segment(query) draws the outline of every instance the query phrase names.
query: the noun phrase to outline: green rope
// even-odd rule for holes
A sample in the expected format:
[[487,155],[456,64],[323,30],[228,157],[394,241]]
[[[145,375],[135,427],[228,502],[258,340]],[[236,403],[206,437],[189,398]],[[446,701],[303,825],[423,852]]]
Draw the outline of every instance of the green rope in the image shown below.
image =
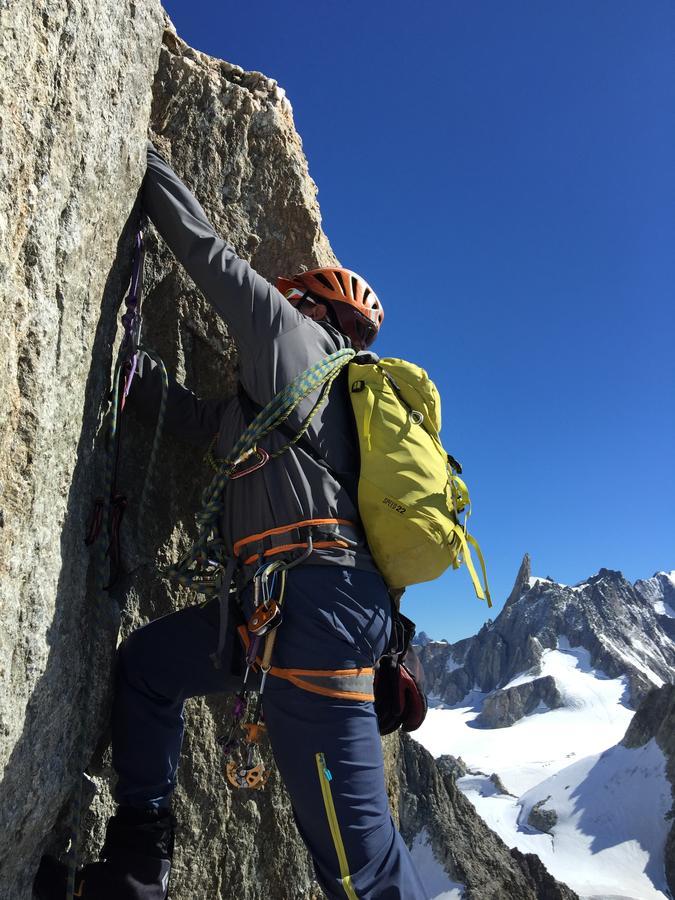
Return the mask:
[[157,461],[165,420],[169,387],[168,377],[165,365],[160,356],[150,349],[144,346],[139,346],[139,352],[143,352],[157,364],[160,372],[162,392],[158,415],[147,472],[141,494],[137,522],[137,536],[140,540],[144,530],[145,518],[148,506],[148,499],[152,489],[157,470]]
[[303,400],[318,389],[323,389],[296,436],[288,443],[271,454],[271,458],[277,458],[305,434],[313,418],[327,398],[333,383],[343,368],[355,355],[355,350],[345,348],[316,363],[299,375],[267,404],[245,430],[228,456],[220,461],[213,479],[202,495],[202,507],[196,517],[199,533],[191,548],[177,564],[168,568],[166,574],[181,585],[199,590],[208,595],[216,594],[220,590],[226,552],[223,540],[219,533],[219,524],[223,511],[223,494],[227,483],[237,466],[255,450],[259,441],[284,422]]

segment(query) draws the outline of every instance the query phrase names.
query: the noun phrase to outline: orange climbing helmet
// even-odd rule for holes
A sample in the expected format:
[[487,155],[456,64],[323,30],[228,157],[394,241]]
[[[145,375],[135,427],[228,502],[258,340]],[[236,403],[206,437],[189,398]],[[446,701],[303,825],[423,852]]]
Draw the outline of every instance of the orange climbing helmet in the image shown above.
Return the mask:
[[384,311],[376,294],[363,278],[349,269],[337,267],[324,267],[297,274],[289,278],[279,277],[276,283],[277,288],[287,299],[291,299],[292,293],[299,291],[319,300],[328,302],[329,307],[334,313],[340,331],[346,334],[359,349],[368,347],[375,339],[384,318]]

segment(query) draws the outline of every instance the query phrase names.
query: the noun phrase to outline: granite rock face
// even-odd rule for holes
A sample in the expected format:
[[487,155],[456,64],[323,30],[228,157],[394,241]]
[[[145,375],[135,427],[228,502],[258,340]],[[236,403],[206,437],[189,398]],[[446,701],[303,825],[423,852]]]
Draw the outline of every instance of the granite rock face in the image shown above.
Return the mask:
[[[121,530],[122,571],[114,587],[101,596],[83,542],[93,497],[102,489],[110,380],[120,338],[119,308],[128,283],[147,133],[199,198],[215,226],[266,277],[336,261],[322,228],[316,193],[284,93],[272,80],[194,51],[177,37],[157,3],[40,0],[10,4],[0,2],[0,173],[0,265],[6,311],[0,329],[0,477],[1,503],[0,749],[4,771],[0,789],[0,897],[27,900],[40,853],[65,851],[66,823],[83,764],[91,775],[84,795],[83,857],[95,859],[112,806],[107,725],[115,644],[137,626],[195,600],[188,592],[171,586],[157,571],[177,558],[195,532],[194,513],[209,472],[192,448],[165,441],[150,492],[151,515],[137,528],[138,507],[154,428],[125,413],[118,482],[129,500]],[[226,785],[218,739],[225,726],[229,700],[224,696],[189,701],[176,807],[179,825],[171,898],[310,900],[321,895],[277,775],[263,792],[232,792]],[[385,746],[389,796],[407,840],[429,833],[439,862],[467,888],[467,897],[533,898],[545,896],[424,750],[409,739],[392,738]],[[227,331],[152,229],[148,232],[143,335],[177,377],[203,397],[224,397],[235,390],[237,357]],[[550,897],[573,897],[560,888]]]
[[[92,599],[87,590],[88,559],[82,540],[97,473],[96,437],[110,370],[118,300],[129,275],[126,224],[145,170],[145,140],[163,24],[160,2],[91,0],[0,3],[0,277],[3,315],[0,324],[0,771],[0,897],[25,898],[45,836],[75,784],[80,747],[89,755],[101,730],[117,617],[109,606],[95,628]],[[84,728],[79,728],[86,702],[91,710]]]
[[547,709],[554,709],[562,706],[563,702],[553,676],[545,676],[525,683],[502,690],[496,690],[485,698],[481,712],[473,722],[477,727],[494,728],[507,727],[524,717],[533,713],[542,705]]

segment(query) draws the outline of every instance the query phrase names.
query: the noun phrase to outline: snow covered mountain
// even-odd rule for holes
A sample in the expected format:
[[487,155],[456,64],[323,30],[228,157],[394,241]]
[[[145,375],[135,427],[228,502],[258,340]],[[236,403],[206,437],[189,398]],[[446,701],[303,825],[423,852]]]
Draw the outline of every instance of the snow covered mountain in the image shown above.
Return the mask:
[[389,791],[392,810],[405,840],[410,847],[428,897],[437,900],[459,900],[471,898],[478,900],[579,900],[577,894],[551,876],[536,856],[511,849],[490,829],[458,787],[445,765],[436,763],[426,750],[406,734],[395,734],[385,739],[385,766],[390,776]]
[[604,570],[575,588],[557,584],[550,579],[533,578],[526,556],[506,606],[494,622],[487,623],[476,636],[453,644],[431,641],[417,649],[427,676],[433,704],[426,722],[414,736],[457,778],[457,784],[489,826],[511,847],[537,855],[552,874],[587,900],[661,900],[670,896],[666,873],[675,889],[675,833],[669,837],[675,767],[675,689],[665,683],[675,681],[675,573],[662,573],[631,586],[620,573]]
[[589,652],[591,665],[613,678],[626,676],[628,688],[627,703],[634,709],[651,688],[672,680],[675,669],[675,573],[662,573],[633,585],[619,572],[603,569],[596,575],[573,587],[556,583],[550,579],[531,577],[529,556],[525,555],[508,602],[495,621],[488,621],[476,636],[451,644],[432,641],[417,650],[426,674],[428,692],[448,704],[455,704],[473,689],[492,694],[482,714],[481,724],[491,727],[511,724],[534,710],[542,702],[552,709],[561,702],[550,679],[543,673],[524,682],[513,681],[523,672],[536,673],[545,651],[557,649],[560,636],[566,638],[572,647],[581,647]]

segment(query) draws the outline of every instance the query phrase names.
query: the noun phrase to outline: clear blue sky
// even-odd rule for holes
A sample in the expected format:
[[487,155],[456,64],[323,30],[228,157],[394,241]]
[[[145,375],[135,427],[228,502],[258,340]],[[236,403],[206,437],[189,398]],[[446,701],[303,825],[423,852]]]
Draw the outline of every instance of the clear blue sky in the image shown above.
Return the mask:
[[[529,0],[279,2],[260,0],[255,4],[173,0],[164,3],[180,35],[196,48],[275,78],[287,90],[319,194],[325,229],[342,263],[365,274],[383,301],[387,317],[377,352],[407,358],[425,367],[442,391],[445,447],[462,462],[475,507],[471,525],[487,557],[496,613],[504,603],[525,550],[532,555],[534,573],[572,585],[604,567],[620,569],[632,580],[675,567],[675,311],[675,5],[669,0],[569,0],[553,3]],[[465,570],[409,591],[404,608],[422,630],[452,640],[475,633],[489,613],[473,596]]]

